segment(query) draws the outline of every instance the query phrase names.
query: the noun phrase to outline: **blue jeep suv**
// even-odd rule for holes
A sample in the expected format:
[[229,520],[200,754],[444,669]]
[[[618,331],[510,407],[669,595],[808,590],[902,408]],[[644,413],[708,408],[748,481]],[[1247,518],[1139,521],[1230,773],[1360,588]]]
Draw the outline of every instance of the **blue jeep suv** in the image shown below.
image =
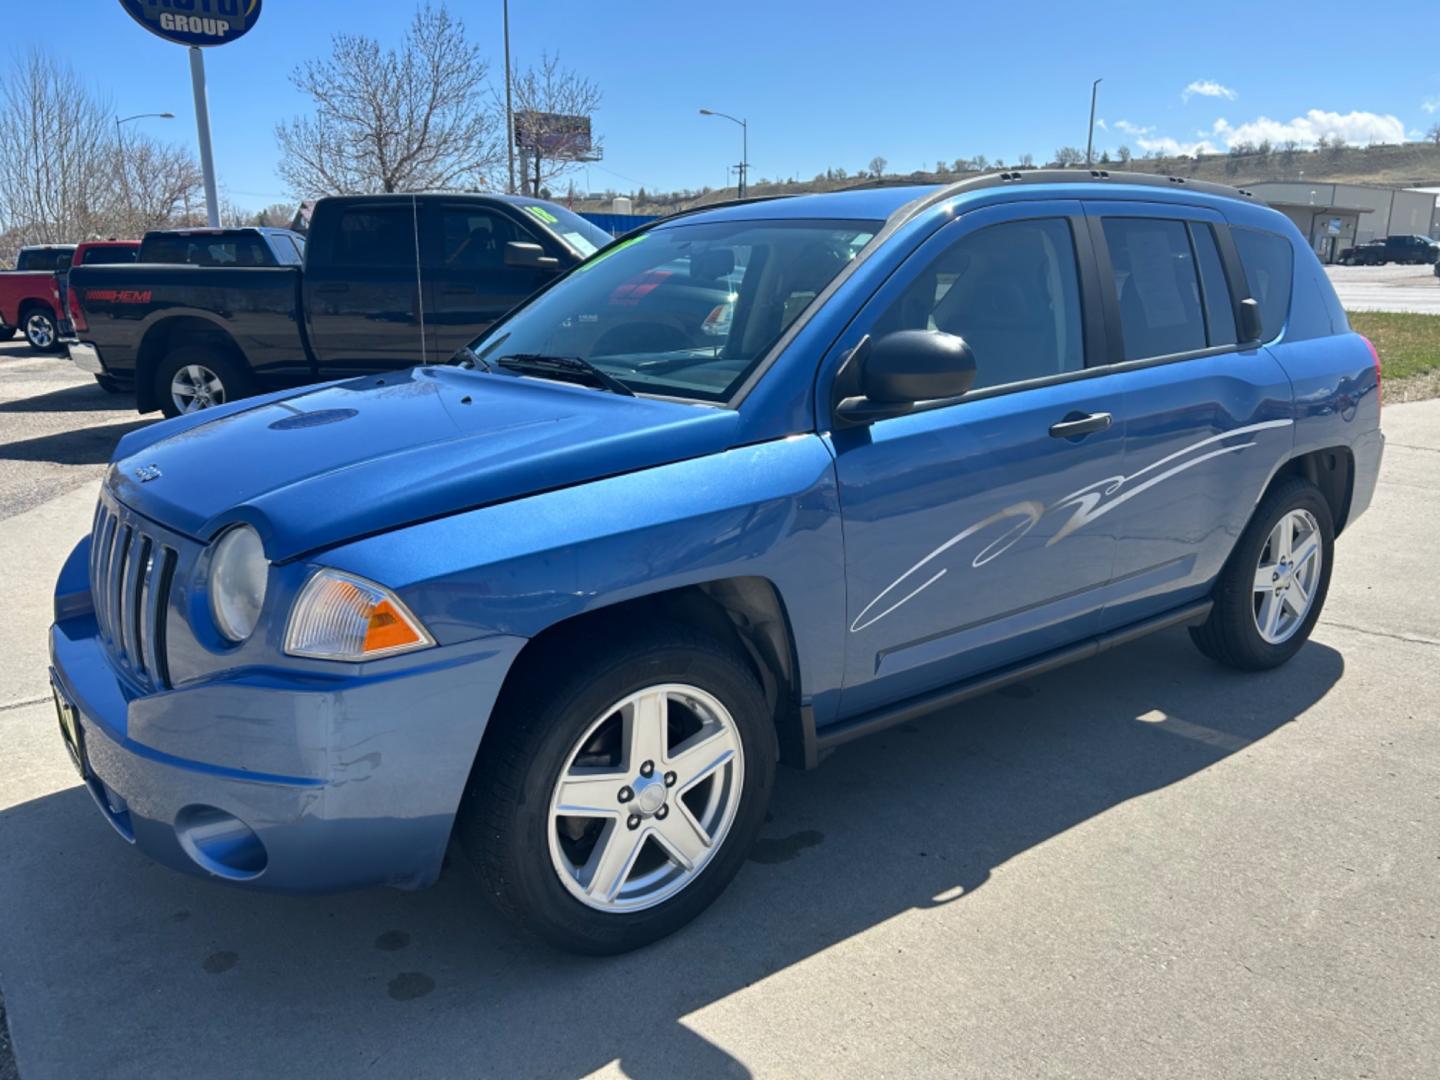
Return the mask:
[[61,734],[102,814],[125,840],[173,868],[259,888],[305,893],[381,883],[412,889],[434,881],[453,839],[499,907],[556,944],[593,953],[626,950],[675,930],[710,904],[738,870],[762,824],[778,761],[810,768],[835,745],[1158,630],[1182,624],[1215,661],[1251,671],[1281,664],[1303,646],[1327,595],[1335,535],[1369,504],[1382,455],[1378,358],[1349,325],[1319,264],[1291,223],[1238,190],[1169,178],[1068,171],[1007,173],[940,188],[884,188],[724,205],[667,219],[603,249],[509,315],[446,366],[427,366],[245,400],[126,435],[103,484],[92,532],[71,554],[57,585],[50,655]]

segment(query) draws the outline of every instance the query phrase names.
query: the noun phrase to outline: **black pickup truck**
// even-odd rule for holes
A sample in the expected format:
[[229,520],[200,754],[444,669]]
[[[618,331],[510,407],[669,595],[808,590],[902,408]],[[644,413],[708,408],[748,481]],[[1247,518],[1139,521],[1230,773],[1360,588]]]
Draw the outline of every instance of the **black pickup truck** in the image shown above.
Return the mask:
[[1416,235],[1393,235],[1359,244],[1342,250],[1336,260],[1343,265],[1383,265],[1393,262],[1405,264],[1432,264],[1440,260],[1440,243],[1427,237]]
[[286,385],[446,361],[512,307],[610,241],[610,235],[569,210],[542,200],[506,195],[426,194],[339,196],[318,201],[299,265],[137,265],[75,269],[71,275],[72,360],[111,390],[133,386],[141,413],[159,408],[169,417]]

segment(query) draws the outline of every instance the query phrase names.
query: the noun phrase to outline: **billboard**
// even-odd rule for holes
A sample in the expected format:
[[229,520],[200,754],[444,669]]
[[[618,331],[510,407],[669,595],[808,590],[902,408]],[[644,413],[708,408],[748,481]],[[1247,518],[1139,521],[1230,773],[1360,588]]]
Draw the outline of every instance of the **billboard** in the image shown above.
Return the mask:
[[261,14],[262,0],[121,0],[122,8],[140,25],[163,39],[182,45],[207,47],[221,45],[237,39],[252,29]]
[[516,112],[514,118],[516,147],[522,151],[537,153],[544,158],[582,160],[592,157],[591,122],[590,117],[527,110]]

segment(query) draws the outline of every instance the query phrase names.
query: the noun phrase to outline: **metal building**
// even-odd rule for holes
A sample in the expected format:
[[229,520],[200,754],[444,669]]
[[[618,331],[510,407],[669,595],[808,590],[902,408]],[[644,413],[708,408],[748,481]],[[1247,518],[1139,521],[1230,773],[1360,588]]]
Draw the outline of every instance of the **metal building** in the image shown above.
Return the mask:
[[1437,227],[1437,195],[1432,191],[1352,184],[1311,183],[1303,181],[1268,181],[1246,186],[1260,198],[1290,218],[1307,238],[1322,261],[1332,263],[1344,248],[1373,239],[1394,235],[1434,235]]

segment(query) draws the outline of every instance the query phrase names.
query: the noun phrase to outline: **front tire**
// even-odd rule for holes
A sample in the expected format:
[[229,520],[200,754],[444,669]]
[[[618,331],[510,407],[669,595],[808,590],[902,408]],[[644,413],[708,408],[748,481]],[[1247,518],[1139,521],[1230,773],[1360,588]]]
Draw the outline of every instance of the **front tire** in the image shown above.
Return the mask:
[[1328,502],[1315,485],[1296,477],[1281,482],[1261,501],[1220,576],[1213,592],[1214,605],[1207,621],[1189,632],[1203,654],[1227,666],[1249,671],[1270,669],[1287,661],[1304,645],[1320,615],[1328,590],[1333,561],[1334,526]]
[[155,397],[166,418],[196,412],[248,396],[254,392],[254,379],[243,363],[226,352],[194,346],[185,346],[169,352],[158,366],[155,373]]
[[576,638],[549,665],[537,664],[503,695],[460,812],[458,836],[499,910],[558,947],[588,954],[615,954],[644,946],[681,928],[713,902],[738,872],[762,825],[773,784],[777,753],[773,721],[763,692],[743,654],[683,625],[658,625],[596,649],[598,637]]

